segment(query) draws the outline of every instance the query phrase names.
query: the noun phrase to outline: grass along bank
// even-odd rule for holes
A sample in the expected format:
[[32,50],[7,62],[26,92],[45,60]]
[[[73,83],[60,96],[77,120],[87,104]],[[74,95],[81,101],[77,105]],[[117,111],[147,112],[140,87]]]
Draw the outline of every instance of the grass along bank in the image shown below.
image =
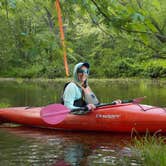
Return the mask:
[[147,136],[143,137],[139,138],[141,139],[135,138],[134,141],[134,146],[132,147],[138,151],[139,155],[141,158],[143,165],[150,166],[165,166],[166,164],[166,138],[164,136],[160,137],[154,136]]

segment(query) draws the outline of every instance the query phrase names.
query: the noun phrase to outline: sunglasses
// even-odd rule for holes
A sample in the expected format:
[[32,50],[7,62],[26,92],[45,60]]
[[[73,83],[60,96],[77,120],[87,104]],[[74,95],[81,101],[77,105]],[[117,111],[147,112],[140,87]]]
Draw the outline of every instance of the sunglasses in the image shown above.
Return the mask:
[[79,73],[89,75],[89,70],[87,69],[82,70],[84,69],[78,69],[77,73]]

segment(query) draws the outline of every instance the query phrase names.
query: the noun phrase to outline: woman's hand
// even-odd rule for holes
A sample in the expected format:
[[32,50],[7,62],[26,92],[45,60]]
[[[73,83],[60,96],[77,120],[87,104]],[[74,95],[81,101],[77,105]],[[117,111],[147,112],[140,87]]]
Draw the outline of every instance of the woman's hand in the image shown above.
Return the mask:
[[82,91],[83,90],[85,94],[90,94],[92,92],[89,86],[85,87],[87,88],[82,87]]
[[92,110],[93,110],[97,107],[93,104],[87,104],[87,106],[86,106],[90,112],[91,109]]
[[122,102],[119,98],[118,100],[112,101],[117,104],[121,104]]

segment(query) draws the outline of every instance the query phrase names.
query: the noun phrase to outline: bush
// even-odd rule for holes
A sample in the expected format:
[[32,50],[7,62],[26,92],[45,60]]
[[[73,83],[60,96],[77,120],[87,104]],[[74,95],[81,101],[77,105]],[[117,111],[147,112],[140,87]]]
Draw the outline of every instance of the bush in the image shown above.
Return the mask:
[[166,66],[162,63],[164,62],[158,61],[154,61],[152,62],[151,60],[151,62],[147,64],[144,70],[144,75],[150,77],[150,78],[154,78],[165,77],[166,75]]
[[12,68],[8,74],[9,76],[16,77],[27,78],[31,78],[38,77],[41,70],[42,70],[42,66],[36,65],[34,65],[28,68],[27,67],[25,68]]
[[139,75],[142,71],[142,70],[139,65],[133,63],[131,59],[122,59],[115,61],[111,63],[108,67],[106,65],[105,69],[103,66],[104,75],[107,77],[131,77]]

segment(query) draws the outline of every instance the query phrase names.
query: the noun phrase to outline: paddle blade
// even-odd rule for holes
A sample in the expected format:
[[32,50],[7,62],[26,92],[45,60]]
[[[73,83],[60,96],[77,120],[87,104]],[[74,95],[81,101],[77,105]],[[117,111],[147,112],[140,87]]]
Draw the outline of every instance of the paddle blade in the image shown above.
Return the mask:
[[140,97],[140,98],[133,99],[133,103],[136,104],[140,104],[138,103],[142,102],[142,99],[143,101],[146,97],[145,95],[144,97]]
[[63,105],[61,104],[53,104],[49,105],[43,108],[40,113],[41,116],[44,121],[49,124],[57,124],[63,121],[67,115],[70,111],[70,110]]

